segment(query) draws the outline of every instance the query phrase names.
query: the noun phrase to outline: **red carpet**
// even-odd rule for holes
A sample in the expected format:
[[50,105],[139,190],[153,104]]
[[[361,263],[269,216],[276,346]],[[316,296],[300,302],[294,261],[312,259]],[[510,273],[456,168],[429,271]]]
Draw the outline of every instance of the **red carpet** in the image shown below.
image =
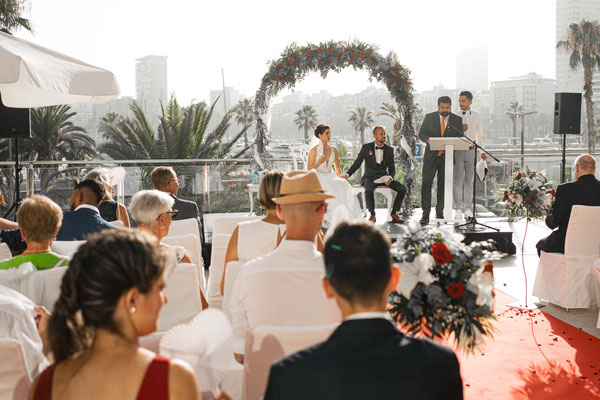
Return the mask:
[[496,289],[495,310],[496,320],[494,324],[496,331],[493,339],[487,339],[483,347],[483,351],[470,355],[459,354],[464,387],[465,399],[600,399],[600,340],[541,311],[523,312],[504,306],[515,299]]

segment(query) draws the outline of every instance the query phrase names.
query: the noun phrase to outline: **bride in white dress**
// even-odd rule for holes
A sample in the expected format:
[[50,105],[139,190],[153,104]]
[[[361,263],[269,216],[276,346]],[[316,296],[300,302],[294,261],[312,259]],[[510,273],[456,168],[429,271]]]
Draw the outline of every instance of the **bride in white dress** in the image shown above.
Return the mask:
[[340,177],[341,173],[339,166],[339,159],[338,152],[336,148],[328,144],[331,138],[331,134],[330,127],[324,124],[319,124],[315,130],[315,137],[319,139],[319,143],[310,149],[308,156],[308,169],[315,169],[323,187],[326,192],[335,196],[335,198],[327,200],[328,207],[325,219],[327,223],[331,223],[331,217],[338,206],[343,205],[347,208],[349,218],[354,219],[363,217],[357,197],[353,193],[352,188],[346,179]]

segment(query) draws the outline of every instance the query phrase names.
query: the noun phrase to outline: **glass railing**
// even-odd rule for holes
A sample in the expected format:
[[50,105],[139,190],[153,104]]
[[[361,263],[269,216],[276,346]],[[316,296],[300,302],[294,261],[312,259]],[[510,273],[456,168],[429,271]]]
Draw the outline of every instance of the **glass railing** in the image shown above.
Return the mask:
[[[251,159],[223,159],[219,160],[142,160],[46,162],[23,162],[20,177],[20,194],[21,198],[36,194],[43,194],[51,198],[66,210],[75,179],[81,179],[89,170],[99,167],[109,168],[122,167],[126,173],[124,179],[115,185],[115,196],[121,202],[128,205],[133,194],[140,190],[152,188],[150,173],[154,167],[167,165],[173,167],[178,175],[180,183],[179,197],[196,202],[203,213],[221,213],[248,212],[250,208],[247,185],[252,183],[253,164]],[[515,172],[525,168],[545,170],[549,179],[557,184],[560,180],[561,153],[552,151],[541,153],[518,154],[506,152],[494,152],[500,163],[488,158],[489,164],[488,177],[483,183],[478,182],[477,191],[478,215],[482,218],[498,216],[503,208],[503,204],[496,201],[495,193]],[[3,216],[14,200],[12,195],[15,191],[14,168],[10,162],[0,162],[0,187],[5,195],[6,205],[0,207],[0,214]],[[290,158],[271,159],[272,168],[288,171],[307,168],[303,161],[298,162]],[[571,180],[571,166],[578,153],[567,153],[567,180]],[[346,170],[352,162],[354,158],[341,158],[342,170]],[[376,208],[385,207],[385,199],[377,195],[376,200]],[[359,184],[361,173],[356,173],[349,181],[353,184]],[[416,200],[420,202],[420,175],[419,177]],[[402,182],[402,172],[398,166],[396,174]],[[256,203],[253,210],[259,210]],[[419,159],[419,171],[422,166]],[[257,201],[254,195],[253,201]]]

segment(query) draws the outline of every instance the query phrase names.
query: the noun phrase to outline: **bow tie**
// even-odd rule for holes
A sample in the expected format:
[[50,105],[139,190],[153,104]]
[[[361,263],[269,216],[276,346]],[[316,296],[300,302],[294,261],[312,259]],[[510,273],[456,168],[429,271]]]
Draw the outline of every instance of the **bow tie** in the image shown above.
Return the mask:
[[462,111],[462,115],[465,115],[466,113],[466,111]]
[[382,150],[385,148],[382,146],[375,146],[375,149],[378,150]]

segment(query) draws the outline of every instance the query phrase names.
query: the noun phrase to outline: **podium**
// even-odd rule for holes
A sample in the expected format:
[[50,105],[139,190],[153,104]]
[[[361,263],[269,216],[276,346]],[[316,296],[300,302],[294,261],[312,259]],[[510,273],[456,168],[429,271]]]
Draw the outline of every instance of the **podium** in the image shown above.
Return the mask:
[[438,137],[429,139],[430,149],[433,150],[440,150],[445,151],[445,165],[444,188],[444,220],[452,220],[453,216],[453,176],[454,154],[454,150],[467,150],[472,146],[469,142],[459,137]]

